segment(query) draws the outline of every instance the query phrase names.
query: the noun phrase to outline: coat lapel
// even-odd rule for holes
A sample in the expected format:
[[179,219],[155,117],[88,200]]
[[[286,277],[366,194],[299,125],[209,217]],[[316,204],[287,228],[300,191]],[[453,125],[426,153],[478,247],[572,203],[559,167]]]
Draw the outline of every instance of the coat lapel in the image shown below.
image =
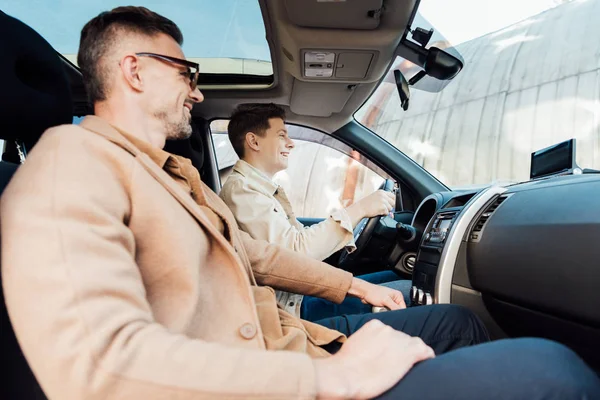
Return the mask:
[[244,273],[245,279],[249,281],[248,271],[243,267],[243,263],[239,261],[231,246],[225,238],[208,219],[196,203],[166,172],[150,159],[150,157],[142,152],[126,139],[107,123],[98,117],[92,116],[87,116],[80,124],[80,126],[103,137],[119,146],[127,151],[137,158],[140,163],[153,178],[157,181],[198,221],[201,226],[207,230],[239,267]]

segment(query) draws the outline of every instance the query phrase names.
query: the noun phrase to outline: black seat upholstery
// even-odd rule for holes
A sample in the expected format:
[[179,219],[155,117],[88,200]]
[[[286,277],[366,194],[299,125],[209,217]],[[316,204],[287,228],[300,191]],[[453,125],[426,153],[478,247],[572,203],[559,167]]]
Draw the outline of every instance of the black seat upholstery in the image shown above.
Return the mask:
[[[3,156],[3,160],[0,164],[0,193],[2,193],[16,170],[18,159],[15,143],[19,143],[20,148],[26,151],[32,148],[46,128],[72,122],[72,105],[70,89],[61,59],[47,42],[31,28],[16,19],[0,12],[0,57],[0,125],[0,139],[6,140],[9,150]],[[11,326],[2,291],[0,290],[1,304],[0,315],[2,364],[4,372],[0,386],[0,399],[42,399],[46,398],[36,381],[21,351]]]
[[204,153],[203,144],[196,126],[194,124],[193,134],[188,140],[167,140],[165,145],[164,150],[170,153],[179,155],[187,158],[191,160],[193,165],[201,172],[204,162]]
[[192,135],[189,139],[183,140],[167,140],[164,149],[168,152],[188,158],[198,170],[204,183],[217,194],[220,189],[220,183],[218,180],[218,171],[213,170],[216,163],[215,156],[210,135],[209,123],[202,119],[197,119],[192,123],[193,131]]
[[4,189],[12,177],[18,166],[18,164],[11,163],[2,161],[0,164],[0,196]]

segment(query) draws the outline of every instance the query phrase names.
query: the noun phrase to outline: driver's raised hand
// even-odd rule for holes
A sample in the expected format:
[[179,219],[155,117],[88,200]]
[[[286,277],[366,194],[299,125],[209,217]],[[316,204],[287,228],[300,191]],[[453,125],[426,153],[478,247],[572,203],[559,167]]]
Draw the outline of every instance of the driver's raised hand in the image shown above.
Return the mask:
[[316,359],[312,362],[315,367],[318,399],[367,399],[375,397],[385,392],[397,383],[416,363],[434,357],[434,351],[419,338],[409,336],[388,326],[377,320],[371,320],[349,337],[338,352],[331,357]]
[[361,219],[390,214],[389,213],[393,209],[395,202],[395,196],[392,192],[388,192],[383,190],[378,190],[373,193],[365,197],[346,208],[346,209],[354,227]]
[[383,286],[373,284],[358,278],[353,278],[348,294],[349,295],[359,298],[364,303],[379,307],[385,307],[390,310],[404,309],[406,306],[403,295],[400,291]]

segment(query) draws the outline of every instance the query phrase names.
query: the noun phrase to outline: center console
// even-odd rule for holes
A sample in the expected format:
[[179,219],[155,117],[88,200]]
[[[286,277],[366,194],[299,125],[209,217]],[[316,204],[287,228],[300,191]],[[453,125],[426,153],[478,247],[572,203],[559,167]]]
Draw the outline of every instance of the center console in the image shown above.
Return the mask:
[[452,283],[456,262],[461,244],[465,239],[470,226],[480,211],[487,204],[507,189],[497,186],[492,186],[479,191],[452,193],[448,197],[425,199],[423,205],[431,204],[431,200],[435,201],[436,207],[419,207],[416,212],[412,223],[423,233],[414,266],[411,291],[411,306],[426,305],[451,302]]
[[459,210],[442,210],[436,212],[425,230],[416,260],[413,275],[413,285],[411,289],[411,302],[413,306],[418,305],[429,305],[434,303],[434,297],[436,280],[438,268],[446,241],[450,231],[456,220]]

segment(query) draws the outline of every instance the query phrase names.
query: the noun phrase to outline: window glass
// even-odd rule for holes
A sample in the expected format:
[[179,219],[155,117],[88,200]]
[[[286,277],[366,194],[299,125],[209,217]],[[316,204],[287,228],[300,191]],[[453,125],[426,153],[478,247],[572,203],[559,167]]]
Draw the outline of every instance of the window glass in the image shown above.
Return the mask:
[[457,77],[439,92],[431,92],[412,87],[408,111],[402,111],[393,75],[394,69],[406,70],[400,57],[393,62],[387,76],[371,97],[355,115],[356,120],[402,151],[451,188],[479,187],[495,183],[509,183],[529,180],[531,153],[572,138],[576,139],[576,162],[582,168],[600,169],[600,61],[600,41],[589,39],[600,35],[600,1],[529,0],[525,2],[510,0],[459,0],[449,8],[445,0],[422,0],[419,10],[421,18],[438,28],[464,58],[464,67]]
[[[297,216],[311,218],[327,218],[330,212],[338,208],[346,206],[378,189],[384,181],[383,177],[357,161],[361,156],[354,151],[354,158],[336,149],[324,145],[322,136],[330,137],[321,132],[308,128],[291,125],[287,125],[288,132],[295,142],[295,148],[291,151],[287,170],[280,172],[274,177],[274,181],[283,187]],[[226,133],[227,125],[227,120],[216,120],[211,123],[211,130],[222,184],[224,183],[238,158],[230,143]],[[294,138],[300,136],[306,137],[311,136],[316,142]]]
[[[180,0],[175,3],[165,0],[155,1],[135,1],[127,5],[144,6],[174,21],[180,28],[184,37],[183,50],[190,61],[198,62],[202,73],[240,74],[247,75],[273,75],[269,45],[266,40],[265,29],[259,4],[257,0],[226,0],[212,1]],[[101,2],[85,2],[77,0],[48,1],[44,0],[9,0],[2,3],[2,11],[26,23],[38,32],[59,52],[76,65],[81,30],[88,21],[102,12],[124,5],[121,0],[105,0]]]

